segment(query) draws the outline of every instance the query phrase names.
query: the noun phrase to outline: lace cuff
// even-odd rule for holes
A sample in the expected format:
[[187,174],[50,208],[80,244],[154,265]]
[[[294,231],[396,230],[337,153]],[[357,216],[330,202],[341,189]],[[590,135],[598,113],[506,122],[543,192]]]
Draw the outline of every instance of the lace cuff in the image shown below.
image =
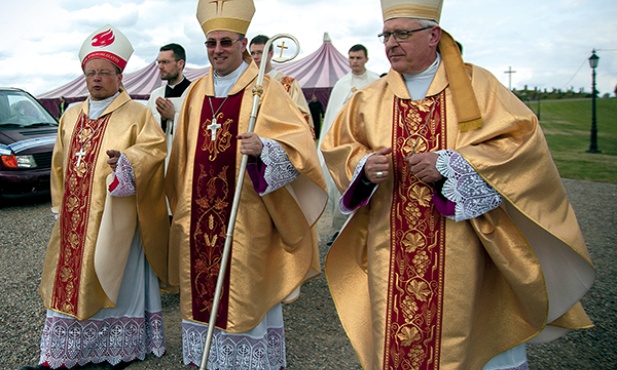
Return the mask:
[[263,147],[260,159],[266,167],[262,173],[266,184],[265,190],[260,191],[259,194],[262,196],[272,192],[294,181],[300,174],[290,161],[286,153],[279,143],[273,140],[261,138]]
[[480,176],[462,156],[453,149],[436,151],[439,156],[436,163],[436,167],[440,174],[446,178],[441,192],[444,197],[456,204],[454,216],[445,216],[456,221],[461,221],[471,219],[479,216],[500,206],[503,200],[500,194],[484,181]]
[[357,209],[368,204],[372,196],[379,186],[368,181],[364,180],[363,172],[364,166],[368,158],[374,154],[372,153],[367,155],[360,161],[356,167],[349,186],[342,195],[338,202],[339,209],[343,215],[348,215]]
[[135,184],[133,167],[127,158],[121,153],[117,163],[116,169],[114,172],[114,178],[109,187],[110,195],[118,197],[128,197],[136,194],[136,188]]

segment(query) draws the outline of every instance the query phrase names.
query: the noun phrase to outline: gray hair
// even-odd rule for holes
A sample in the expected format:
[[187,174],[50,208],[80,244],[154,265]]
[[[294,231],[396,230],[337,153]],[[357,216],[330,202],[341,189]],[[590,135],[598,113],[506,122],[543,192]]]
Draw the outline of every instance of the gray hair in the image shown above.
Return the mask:
[[419,23],[420,27],[432,27],[439,26],[439,23],[433,20],[429,19],[414,19]]

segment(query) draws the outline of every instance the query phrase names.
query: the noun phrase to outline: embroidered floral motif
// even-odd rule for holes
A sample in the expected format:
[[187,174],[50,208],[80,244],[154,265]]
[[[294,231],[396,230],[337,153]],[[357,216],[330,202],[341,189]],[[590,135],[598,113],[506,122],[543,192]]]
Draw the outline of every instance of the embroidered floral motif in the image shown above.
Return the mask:
[[[71,145],[67,154],[68,158],[76,158],[77,149],[85,150],[84,155],[80,157],[80,166],[67,166],[64,187],[65,191],[61,211],[59,215],[60,229],[60,246],[57,271],[54,280],[51,308],[73,316],[77,315],[78,305],[78,294],[80,282],[82,256],[85,246],[92,193],[90,189],[94,176],[94,171],[90,169],[95,165],[104,133],[110,118],[110,114],[97,120],[89,120],[82,111],[71,137]],[[87,136],[88,140],[82,148],[83,136]]]
[[440,96],[419,101],[404,101],[396,100],[394,109],[399,112],[393,137],[395,189],[391,214],[391,233],[393,237],[391,251],[390,273],[386,338],[383,368],[429,369],[439,363],[439,357],[443,271],[441,267],[444,258],[443,239],[444,219],[439,216],[433,205],[431,198],[433,190],[430,184],[423,183],[410,173],[404,158],[411,152],[414,145],[417,152],[434,151],[444,145],[445,135],[441,121],[444,96]]

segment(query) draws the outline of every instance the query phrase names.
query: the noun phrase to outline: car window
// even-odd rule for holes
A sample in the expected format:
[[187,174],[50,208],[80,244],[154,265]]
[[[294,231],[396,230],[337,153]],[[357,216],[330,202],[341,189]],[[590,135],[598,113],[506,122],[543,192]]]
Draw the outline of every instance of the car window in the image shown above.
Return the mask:
[[0,91],[0,126],[25,127],[39,125],[56,125],[57,123],[53,117],[31,96],[23,91],[16,90]]

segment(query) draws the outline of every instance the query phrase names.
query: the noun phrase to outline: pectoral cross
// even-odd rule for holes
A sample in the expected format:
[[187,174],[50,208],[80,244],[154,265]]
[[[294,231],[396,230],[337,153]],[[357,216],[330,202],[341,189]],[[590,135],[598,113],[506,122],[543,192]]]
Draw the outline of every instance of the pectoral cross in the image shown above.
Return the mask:
[[287,46],[285,46],[285,42],[284,39],[280,45],[276,45],[278,46],[276,47],[280,49],[279,58],[281,58],[283,57],[283,53],[285,49],[289,49],[289,47]]
[[76,155],[78,158],[76,165],[76,168],[79,168],[81,163],[82,157],[85,157],[86,153],[83,149],[83,147],[82,147],[79,152],[76,153]]
[[211,141],[215,141],[216,139],[216,133],[219,128],[221,128],[221,125],[217,123],[216,118],[213,118],[211,124],[207,126],[207,129],[211,131]]

